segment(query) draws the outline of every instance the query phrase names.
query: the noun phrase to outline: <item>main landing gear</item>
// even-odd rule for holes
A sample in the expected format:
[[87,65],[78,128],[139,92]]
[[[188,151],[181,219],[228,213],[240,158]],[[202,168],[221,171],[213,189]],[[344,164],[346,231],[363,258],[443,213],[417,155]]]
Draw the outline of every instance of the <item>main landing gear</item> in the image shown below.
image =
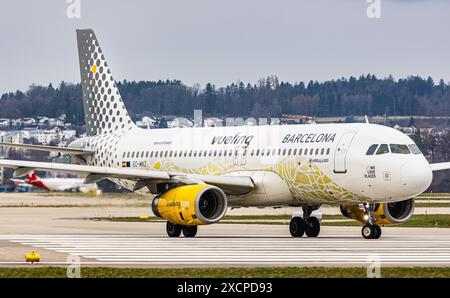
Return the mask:
[[172,223],[168,221],[166,225],[166,230],[169,237],[178,237],[181,235],[181,231],[185,237],[195,237],[197,233],[197,226],[187,226],[179,225]]
[[319,208],[319,206],[303,206],[303,218],[298,216],[292,218],[290,222],[290,232],[292,237],[302,237],[305,233],[309,237],[317,237],[320,232],[320,224],[319,220],[315,217],[310,216],[313,211]]
[[366,239],[379,239],[382,233],[380,226],[376,224],[374,224],[374,213],[376,206],[376,204],[367,203],[363,205],[364,207],[364,211],[367,217],[367,221],[368,221],[363,227],[361,232],[363,237]]

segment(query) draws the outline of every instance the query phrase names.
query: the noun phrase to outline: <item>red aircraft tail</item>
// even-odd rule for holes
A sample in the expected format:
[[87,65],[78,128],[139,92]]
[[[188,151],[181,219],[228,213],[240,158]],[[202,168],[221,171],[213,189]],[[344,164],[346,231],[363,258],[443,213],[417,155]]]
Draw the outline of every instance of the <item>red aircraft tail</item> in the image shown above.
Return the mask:
[[42,189],[49,190],[41,180],[35,173],[34,171],[30,173],[25,180],[25,182],[34,186]]

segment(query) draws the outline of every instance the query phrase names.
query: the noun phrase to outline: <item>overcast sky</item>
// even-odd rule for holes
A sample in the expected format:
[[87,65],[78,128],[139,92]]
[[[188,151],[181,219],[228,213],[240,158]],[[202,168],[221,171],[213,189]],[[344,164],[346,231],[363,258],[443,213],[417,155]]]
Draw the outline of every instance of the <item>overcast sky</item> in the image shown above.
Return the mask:
[[219,87],[238,80],[254,83],[261,77],[276,75],[282,80],[292,82],[330,79],[370,73],[383,77],[391,73],[396,78],[412,75],[431,76],[437,81],[441,78],[450,82],[450,0],[381,0],[381,19],[368,19],[366,11],[369,4],[364,0],[149,0],[81,0],[81,18],[68,18],[66,12],[70,0],[2,0],[0,6],[0,93],[17,89],[26,90],[30,84],[57,84],[61,81],[80,82],[75,28],[94,28],[116,80],[143,80],[178,79],[188,84],[212,82]]

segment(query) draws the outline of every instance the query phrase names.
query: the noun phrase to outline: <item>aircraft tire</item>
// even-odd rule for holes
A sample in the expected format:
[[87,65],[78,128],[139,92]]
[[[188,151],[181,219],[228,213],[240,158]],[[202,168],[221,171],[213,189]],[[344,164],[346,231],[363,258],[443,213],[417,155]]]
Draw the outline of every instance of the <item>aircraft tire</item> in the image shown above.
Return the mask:
[[290,227],[290,233],[292,237],[302,237],[304,233],[306,228],[306,224],[302,217],[293,217],[290,222],[289,229]]
[[381,235],[381,228],[377,225],[375,225],[365,224],[363,227],[361,232],[363,237],[366,239],[378,239]]
[[373,239],[379,239],[382,233],[381,227],[380,226],[375,224],[376,225],[373,225],[374,230],[375,228],[375,233]]
[[186,237],[195,237],[197,233],[197,226],[184,226],[182,229],[183,235]]
[[166,229],[167,233],[169,237],[179,237],[182,229],[180,225],[175,224],[168,221],[167,220]]
[[305,232],[308,237],[316,237],[319,235],[320,231],[320,221],[315,217],[309,217],[306,221],[306,227]]

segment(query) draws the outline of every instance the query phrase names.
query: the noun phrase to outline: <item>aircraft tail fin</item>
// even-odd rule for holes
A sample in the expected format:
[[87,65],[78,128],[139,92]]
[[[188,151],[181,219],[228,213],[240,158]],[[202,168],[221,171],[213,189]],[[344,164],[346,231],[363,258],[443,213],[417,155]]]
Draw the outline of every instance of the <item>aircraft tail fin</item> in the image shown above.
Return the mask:
[[100,46],[93,30],[89,29],[77,30],[77,38],[82,90],[87,135],[91,136],[129,130],[134,127],[134,124],[129,116],[112,75]]
[[26,182],[32,184],[36,182],[40,181],[39,177],[36,175],[34,171],[32,172],[27,175]]

